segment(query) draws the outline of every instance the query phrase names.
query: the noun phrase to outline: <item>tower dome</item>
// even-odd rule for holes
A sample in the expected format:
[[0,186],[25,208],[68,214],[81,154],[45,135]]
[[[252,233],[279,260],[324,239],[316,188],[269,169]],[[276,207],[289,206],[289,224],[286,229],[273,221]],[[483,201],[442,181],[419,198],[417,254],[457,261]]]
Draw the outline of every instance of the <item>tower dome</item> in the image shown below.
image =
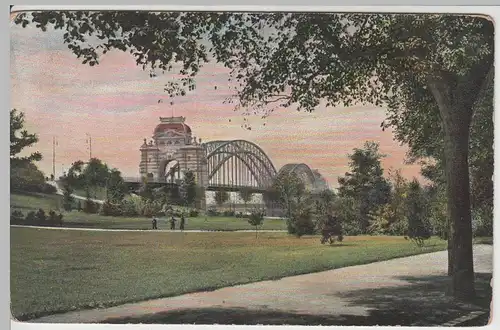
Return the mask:
[[160,117],[160,124],[158,124],[154,130],[154,135],[158,135],[167,131],[175,131],[187,135],[191,135],[191,128],[185,124],[185,117]]

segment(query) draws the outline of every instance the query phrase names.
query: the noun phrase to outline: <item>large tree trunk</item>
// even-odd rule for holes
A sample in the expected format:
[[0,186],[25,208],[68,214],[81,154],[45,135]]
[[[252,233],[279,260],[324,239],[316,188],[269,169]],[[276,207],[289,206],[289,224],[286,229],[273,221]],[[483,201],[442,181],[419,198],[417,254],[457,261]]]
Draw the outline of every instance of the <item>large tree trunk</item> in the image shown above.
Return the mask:
[[448,271],[452,276],[452,294],[459,299],[472,299],[475,295],[472,238],[470,199],[469,169],[468,164],[469,131],[472,114],[471,106],[467,107],[464,99],[450,92],[449,84],[442,80],[434,80],[429,85],[438,105],[443,125],[445,145],[445,170],[447,186],[448,212],[450,224],[448,236],[449,248],[449,262]]
[[[449,251],[449,264],[448,271],[452,273],[453,279],[452,291],[457,298],[471,298],[475,296],[474,285],[473,252],[472,247],[472,234],[470,200],[470,193],[468,159],[468,126],[465,117],[463,121],[457,121],[445,133],[445,140],[446,174],[447,182],[448,210],[450,222],[449,233],[449,246],[451,246],[451,251]],[[462,126],[466,126],[465,132]]]

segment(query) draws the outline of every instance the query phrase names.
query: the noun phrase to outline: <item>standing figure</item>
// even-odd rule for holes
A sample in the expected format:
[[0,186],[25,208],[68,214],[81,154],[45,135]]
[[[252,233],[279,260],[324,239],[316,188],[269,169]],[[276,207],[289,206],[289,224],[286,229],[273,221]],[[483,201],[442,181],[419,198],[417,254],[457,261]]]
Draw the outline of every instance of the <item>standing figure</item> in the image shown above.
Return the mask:
[[185,221],[184,215],[181,215],[180,224],[179,228],[182,232],[183,229],[184,231]]
[[154,217],[153,216],[152,222],[152,226],[154,230],[158,229],[157,226],[157,219]]
[[175,230],[175,225],[176,219],[174,217],[173,215],[170,221],[171,226],[170,228],[171,230]]

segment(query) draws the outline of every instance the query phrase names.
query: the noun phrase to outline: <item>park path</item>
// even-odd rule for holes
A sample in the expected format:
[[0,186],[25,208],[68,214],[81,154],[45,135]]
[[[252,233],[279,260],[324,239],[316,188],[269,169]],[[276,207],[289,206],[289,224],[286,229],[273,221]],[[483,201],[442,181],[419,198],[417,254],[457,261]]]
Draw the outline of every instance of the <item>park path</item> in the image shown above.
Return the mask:
[[[40,323],[96,323],[118,318],[139,317],[155,313],[173,312],[185,309],[224,308],[244,308],[248,310],[269,310],[306,315],[326,315],[342,317],[365,317],[376,310],[385,311],[404,306],[411,312],[429,308],[423,315],[434,314],[437,308],[441,308],[442,313],[448,313],[448,307],[444,302],[443,283],[436,280],[446,278],[447,266],[447,251],[441,251],[368,264],[284,278],[272,281],[265,281],[223,288],[215,291],[186,294],[180,296],[127,304],[110,308],[78,311],[44,317],[29,321]],[[493,247],[489,245],[475,245],[474,250],[475,273],[492,273]],[[475,306],[469,306],[469,314],[481,310]],[[450,322],[440,314],[436,322]]]
[[[59,186],[56,181],[48,181],[47,183],[55,187],[56,189],[56,194],[61,195],[63,195],[63,191]],[[85,197],[74,194],[71,194],[71,198],[72,197],[79,200],[87,200],[87,198]],[[103,204],[104,202],[103,200],[93,199],[89,199],[93,202],[99,204]]]
[[[227,233],[240,232],[250,232],[254,233],[256,230],[182,230],[172,230],[160,229],[156,230],[148,229],[117,229],[95,228],[67,227],[61,227],[39,226],[15,225],[11,225],[11,227],[22,228],[42,229],[49,230],[62,230],[85,231],[90,231],[113,232],[149,232],[153,233],[164,232],[180,232],[205,233],[222,232]],[[258,233],[266,233],[287,232],[286,230],[259,230]]]

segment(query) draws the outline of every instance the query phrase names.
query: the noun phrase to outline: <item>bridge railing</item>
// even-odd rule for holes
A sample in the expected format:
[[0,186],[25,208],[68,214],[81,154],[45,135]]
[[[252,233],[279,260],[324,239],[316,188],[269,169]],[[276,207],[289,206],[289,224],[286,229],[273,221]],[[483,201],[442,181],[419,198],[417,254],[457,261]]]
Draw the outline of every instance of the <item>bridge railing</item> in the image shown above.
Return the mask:
[[[172,183],[171,181],[166,179],[167,178],[151,178],[151,177],[146,180],[150,183]],[[123,177],[124,181],[130,183],[141,183],[143,179],[143,177]],[[178,180],[174,180],[174,183],[178,183]]]

